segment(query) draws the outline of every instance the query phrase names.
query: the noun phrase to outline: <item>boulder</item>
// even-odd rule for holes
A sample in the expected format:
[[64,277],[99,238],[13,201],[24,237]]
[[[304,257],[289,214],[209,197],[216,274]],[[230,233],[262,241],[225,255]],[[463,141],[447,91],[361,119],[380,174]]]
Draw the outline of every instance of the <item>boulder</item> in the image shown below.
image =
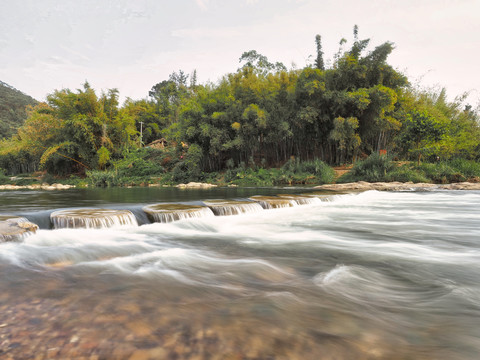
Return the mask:
[[187,184],[179,184],[175,187],[182,188],[201,188],[203,189],[208,188],[217,187],[217,185],[205,183],[191,182]]
[[83,209],[75,209],[59,210],[51,213],[50,218],[55,229],[68,228],[108,228],[118,226],[138,226],[137,220],[132,212],[128,210],[104,209],[85,208]]
[[25,218],[6,215],[0,217],[0,242],[11,241],[18,241],[22,240],[26,237],[35,233],[38,229],[38,225],[30,222]]
[[153,222],[159,222],[163,223],[181,220],[190,218],[194,218],[210,216],[215,216],[211,209],[205,206],[194,205],[178,204],[155,204],[153,205],[144,206],[143,210],[147,215],[149,219]]

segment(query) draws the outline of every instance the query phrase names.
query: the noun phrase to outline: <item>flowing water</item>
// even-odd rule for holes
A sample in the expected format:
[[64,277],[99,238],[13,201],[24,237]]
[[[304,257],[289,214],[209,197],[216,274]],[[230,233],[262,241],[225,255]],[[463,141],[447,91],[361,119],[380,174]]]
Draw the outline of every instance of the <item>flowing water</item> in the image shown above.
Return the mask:
[[[156,192],[125,189],[125,195],[76,191],[48,193],[34,192],[0,193],[1,212],[22,216],[40,225],[41,229],[21,242],[0,243],[0,359],[342,359],[478,359],[480,352],[480,191],[382,192],[370,191],[356,194],[330,195],[327,201],[306,201],[304,205],[239,213],[234,216],[204,216],[163,223],[151,223],[136,210],[156,202],[180,202],[198,205],[201,200],[228,199],[245,202],[254,195],[270,196],[293,189],[244,189],[178,193],[167,189]],[[135,213],[140,224],[103,229],[48,229],[48,216],[52,211],[73,207],[125,208]]]

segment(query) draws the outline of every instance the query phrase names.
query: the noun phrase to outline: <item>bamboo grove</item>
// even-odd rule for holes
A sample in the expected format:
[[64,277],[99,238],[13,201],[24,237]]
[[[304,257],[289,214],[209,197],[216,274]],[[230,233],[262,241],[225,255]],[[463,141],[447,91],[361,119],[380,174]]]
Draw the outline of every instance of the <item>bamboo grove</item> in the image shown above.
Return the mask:
[[391,153],[402,159],[455,158],[476,159],[480,157],[480,133],[478,112],[460,98],[448,102],[445,89],[434,91],[418,90],[410,85],[407,78],[388,64],[387,59],[395,47],[388,41],[368,51],[369,39],[360,40],[355,26],[352,44],[349,48],[344,38],[340,42],[340,48],[331,61],[325,61],[320,36],[315,37],[316,51],[314,63],[302,69],[287,69],[282,63],[275,63],[253,50],[241,54],[239,70],[226,75],[216,83],[197,84],[195,72],[188,76],[182,71],[172,73],[169,78],[152,86],[147,98],[140,100],[127,99],[120,107],[118,91],[114,89],[98,94],[86,83],[76,91],[65,89],[53,91],[46,101],[30,108],[27,119],[15,135],[0,142],[0,168],[11,174],[44,169],[55,175],[81,174],[89,170],[105,170],[137,149],[162,138],[167,142],[171,163],[183,163],[186,170],[202,172],[220,171],[244,164],[254,164],[264,167],[279,167],[292,157],[303,160],[319,159],[331,165],[353,162],[357,159],[382,150]]

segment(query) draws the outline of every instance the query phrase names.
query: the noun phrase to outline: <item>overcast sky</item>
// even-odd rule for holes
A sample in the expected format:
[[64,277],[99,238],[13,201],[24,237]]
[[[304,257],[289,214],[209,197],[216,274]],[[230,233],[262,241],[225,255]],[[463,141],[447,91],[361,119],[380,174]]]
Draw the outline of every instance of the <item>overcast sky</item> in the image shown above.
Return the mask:
[[180,69],[188,74],[196,68],[199,83],[218,81],[223,74],[235,71],[239,66],[238,59],[244,51],[255,49],[273,62],[280,61],[290,68],[294,63],[298,69],[312,62],[315,51],[315,34],[321,34],[326,59],[332,59],[341,38],[346,38],[351,46],[353,25],[359,25],[359,38],[371,38],[371,48],[388,40],[396,44],[388,63],[408,75],[412,82],[420,81],[423,86],[445,86],[451,98],[466,91],[472,91],[470,101],[476,105],[480,96],[480,0],[213,0],[0,0],[0,79],[39,100],[44,100],[47,94],[62,88],[78,89],[86,79],[99,93],[101,89],[118,88],[122,98],[144,99],[153,85],[168,78],[169,74]]

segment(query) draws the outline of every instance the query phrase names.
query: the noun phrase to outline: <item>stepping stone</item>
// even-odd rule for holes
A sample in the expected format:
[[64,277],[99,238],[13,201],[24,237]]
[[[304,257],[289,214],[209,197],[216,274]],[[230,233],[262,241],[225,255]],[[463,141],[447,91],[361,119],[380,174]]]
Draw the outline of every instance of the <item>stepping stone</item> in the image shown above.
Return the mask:
[[69,210],[62,210],[53,212],[50,216],[52,222],[55,229],[66,228],[95,228],[95,229],[129,225],[134,226],[138,226],[137,220],[131,211],[127,210],[103,209],[73,209]]
[[290,207],[296,206],[298,204],[292,199],[288,198],[284,198],[273,196],[254,196],[250,198],[250,199],[256,202],[261,205],[262,208],[267,209],[285,208]]
[[208,206],[213,212],[217,216],[223,216],[236,215],[248,213],[254,213],[263,210],[263,209],[258,203],[249,201],[218,200],[212,200],[210,201],[204,201],[204,204]]
[[211,216],[215,216],[211,209],[205,206],[196,205],[176,204],[156,204],[154,205],[149,205],[144,207],[143,210],[147,215],[152,222],[157,222],[164,223],[176,221],[191,218],[197,218]]

